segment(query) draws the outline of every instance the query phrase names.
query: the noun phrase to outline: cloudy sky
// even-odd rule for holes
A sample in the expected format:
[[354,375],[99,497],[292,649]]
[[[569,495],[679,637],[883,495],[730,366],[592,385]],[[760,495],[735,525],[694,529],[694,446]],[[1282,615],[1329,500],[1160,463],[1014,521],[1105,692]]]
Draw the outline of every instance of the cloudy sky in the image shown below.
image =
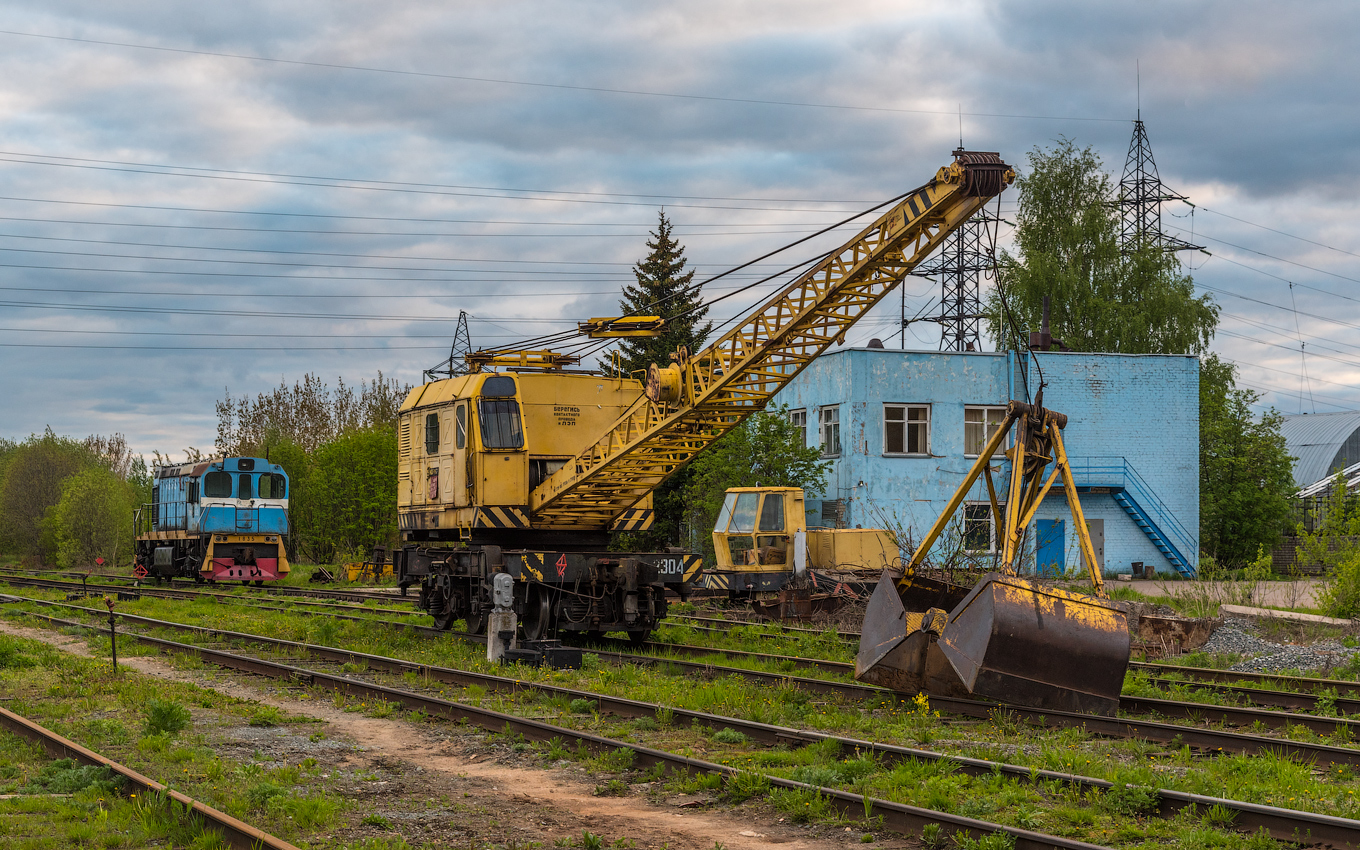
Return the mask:
[[[215,402],[226,393],[253,394],[309,373],[354,382],[382,373],[410,383],[446,355],[459,310],[469,312],[474,345],[489,346],[572,328],[577,319],[610,314],[663,204],[702,278],[925,182],[963,136],[968,148],[1000,151],[1012,164],[1063,135],[1099,151],[1111,172],[1122,168],[1139,100],[1163,180],[1198,206],[1169,205],[1164,224],[1212,252],[1185,258],[1223,310],[1215,351],[1240,364],[1243,382],[1285,413],[1360,407],[1360,223],[1355,215],[1360,136],[1353,44],[1360,8],[1351,3],[1201,2],[621,2],[195,3],[50,0],[0,4],[0,342],[0,435],[18,439],[47,427],[71,436],[122,431],[140,452],[212,446]],[[893,299],[859,324],[851,344],[898,334],[900,301]],[[939,288],[916,278],[906,284],[908,312],[929,311]],[[790,263],[783,257],[714,284],[712,296]],[[913,325],[906,346],[936,349],[932,325]],[[741,295],[714,308],[719,321],[753,302]],[[828,237],[794,250],[793,261],[833,246]]]

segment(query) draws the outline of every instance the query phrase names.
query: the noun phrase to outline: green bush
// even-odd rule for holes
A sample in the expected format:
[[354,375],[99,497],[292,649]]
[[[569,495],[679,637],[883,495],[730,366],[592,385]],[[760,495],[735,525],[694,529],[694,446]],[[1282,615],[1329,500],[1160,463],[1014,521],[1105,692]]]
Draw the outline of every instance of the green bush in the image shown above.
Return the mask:
[[178,733],[189,726],[192,718],[188,709],[178,702],[171,700],[162,700],[154,698],[148,702],[146,732],[150,735]]
[[22,644],[19,640],[5,635],[0,635],[0,669],[21,669],[35,666],[37,662],[31,657],[23,652],[21,648]]
[[122,786],[122,778],[117,776],[106,766],[78,765],[71,759],[62,759],[47,764],[29,780],[23,791],[29,793],[70,794],[93,787],[112,792]]
[[713,734],[713,739],[719,743],[730,744],[742,744],[748,742],[748,737],[744,734],[738,731],[728,728],[724,728]]
[[1350,551],[1339,558],[1332,574],[1318,596],[1319,605],[1327,615],[1342,618],[1352,618],[1360,614],[1360,551]]
[[274,783],[267,781],[261,781],[251,786],[246,792],[246,799],[252,809],[263,809],[275,798],[286,795],[286,789]]

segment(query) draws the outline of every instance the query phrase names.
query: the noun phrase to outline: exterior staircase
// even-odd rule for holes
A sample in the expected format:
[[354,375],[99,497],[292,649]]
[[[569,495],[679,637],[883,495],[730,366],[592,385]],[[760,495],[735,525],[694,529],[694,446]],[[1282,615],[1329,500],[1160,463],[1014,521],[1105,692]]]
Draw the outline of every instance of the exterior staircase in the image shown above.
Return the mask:
[[1069,458],[1078,492],[1110,493],[1115,502],[1124,510],[1180,575],[1186,578],[1195,578],[1196,570],[1191,558],[1197,551],[1196,540],[1124,457]]

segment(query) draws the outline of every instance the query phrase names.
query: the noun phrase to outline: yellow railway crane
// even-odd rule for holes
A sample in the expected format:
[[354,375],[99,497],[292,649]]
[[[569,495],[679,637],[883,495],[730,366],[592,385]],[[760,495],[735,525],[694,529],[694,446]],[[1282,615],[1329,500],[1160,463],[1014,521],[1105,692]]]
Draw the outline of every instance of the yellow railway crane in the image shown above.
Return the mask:
[[[395,557],[402,588],[420,584],[420,603],[443,629],[462,618],[474,632],[485,627],[496,572],[513,576],[513,606],[528,640],[564,632],[624,632],[643,641],[667,613],[666,589],[679,590],[700,568],[699,556],[684,552],[610,552],[606,548],[610,529],[641,529],[651,524],[651,492],[676,470],[756,411],[829,346],[843,341],[851,326],[889,293],[952,232],[1013,181],[1015,172],[995,153],[958,151],[928,184],[903,196],[874,222],[737,322],[732,329],[699,352],[675,351],[668,365],[651,364],[645,382],[570,370],[576,359],[551,351],[486,351],[467,357],[469,373],[419,386],[404,401],[399,424],[399,523],[407,546]],[[662,320],[635,316],[580,323],[581,334],[595,338],[656,334]]]

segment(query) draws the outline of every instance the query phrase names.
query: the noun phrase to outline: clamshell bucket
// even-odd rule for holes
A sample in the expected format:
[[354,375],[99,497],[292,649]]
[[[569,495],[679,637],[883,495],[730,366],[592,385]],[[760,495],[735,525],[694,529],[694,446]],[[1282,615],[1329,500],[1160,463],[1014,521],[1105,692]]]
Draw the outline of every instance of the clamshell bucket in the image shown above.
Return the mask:
[[866,611],[855,678],[907,693],[922,691],[942,696],[981,697],[1029,707],[1111,715],[1116,712],[1131,649],[1125,613],[1108,601],[1043,586],[1012,576],[990,573],[947,615],[935,608],[924,613],[907,612],[896,583],[889,574],[881,579]]
[[1109,601],[1040,585],[1015,576],[991,573],[950,613],[937,645],[969,694],[1024,706],[1109,715],[1116,714],[1130,654],[1130,640],[1125,612]]

